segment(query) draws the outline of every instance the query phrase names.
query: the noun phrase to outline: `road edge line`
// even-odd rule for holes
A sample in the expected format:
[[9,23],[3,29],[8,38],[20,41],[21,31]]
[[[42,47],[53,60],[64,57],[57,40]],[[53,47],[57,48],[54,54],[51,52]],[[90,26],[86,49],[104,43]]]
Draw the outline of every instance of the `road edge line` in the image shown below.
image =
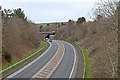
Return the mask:
[[50,45],[46,51],[38,57],[31,62],[29,63],[25,66],[15,72],[8,76],[6,77],[8,78],[12,78],[13,77],[25,69],[31,65],[43,56],[51,47],[51,43],[48,42]]
[[74,61],[72,69],[70,74],[69,79],[70,80],[71,77],[72,79],[72,75],[76,64],[77,59],[76,56],[76,51],[73,45],[68,42],[64,41],[62,42],[68,43],[73,49],[75,57],[74,55]]
[[63,54],[60,60],[57,64],[56,67],[55,66],[51,73],[46,77],[49,78],[53,73],[60,64],[61,63],[63,58],[65,54],[65,47],[62,42],[61,42],[64,48],[63,53]]
[[4,69],[0,71],[0,74],[9,69],[15,66],[28,59],[34,55],[38,52],[42,50],[44,48],[42,48],[33,54],[29,56],[24,59],[23,59],[20,61]]
[[[81,52],[83,57],[84,67],[83,75],[82,78],[85,78],[86,70],[86,62],[85,58],[84,53],[80,46],[78,46],[75,42],[75,45],[77,45]],[[68,41],[63,41],[69,43],[70,44]]]
[[[50,61],[46,63],[45,66],[44,66],[39,70],[41,71],[39,71],[34,75],[31,77],[34,78],[46,67],[52,60],[57,54],[57,53],[59,49],[59,47],[58,48],[56,52],[53,57],[49,60]],[[56,44],[59,46],[58,43]],[[56,42],[55,41],[55,43],[56,43]]]
[[81,51],[84,58],[84,69],[83,78],[85,78],[85,76],[86,68],[85,68],[86,66],[86,62],[83,50],[79,47]]

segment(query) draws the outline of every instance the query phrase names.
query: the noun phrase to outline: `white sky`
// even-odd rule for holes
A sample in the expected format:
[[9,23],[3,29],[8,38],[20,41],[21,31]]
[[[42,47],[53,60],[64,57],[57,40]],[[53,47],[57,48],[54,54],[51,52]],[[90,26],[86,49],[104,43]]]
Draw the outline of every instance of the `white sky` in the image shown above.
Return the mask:
[[22,8],[24,11],[27,17],[34,22],[38,23],[55,22],[59,22],[68,21],[69,19],[76,20],[80,17],[84,17],[88,20],[90,20],[88,13],[91,13],[92,8],[94,8],[94,4],[99,1],[101,0],[22,0],[24,1],[20,0],[0,0],[0,5],[2,5],[3,10],[4,8],[9,9],[13,9],[11,10],[18,8]]

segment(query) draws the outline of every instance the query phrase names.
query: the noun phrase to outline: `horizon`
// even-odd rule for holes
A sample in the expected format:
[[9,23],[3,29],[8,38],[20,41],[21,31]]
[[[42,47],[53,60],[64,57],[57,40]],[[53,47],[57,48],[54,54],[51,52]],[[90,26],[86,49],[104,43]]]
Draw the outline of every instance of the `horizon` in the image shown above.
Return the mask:
[[35,23],[44,23],[61,22],[66,22],[70,19],[74,21],[78,21],[76,20],[80,17],[85,17],[86,21],[90,21],[92,20],[91,16],[93,16],[90,14],[93,14],[92,10],[94,7],[96,2],[100,1],[98,0],[83,0],[85,1],[81,0],[69,0],[71,1],[66,0],[62,1],[58,0],[46,0],[42,1],[44,0],[37,1],[39,0],[31,1],[32,0],[28,1],[23,1],[17,0],[19,1],[11,0],[6,1],[8,0],[4,1],[3,0],[1,4],[0,4],[2,7],[2,9],[10,9],[12,10],[18,8],[22,8],[22,11],[23,9],[26,16],[28,19],[29,20],[30,20]]

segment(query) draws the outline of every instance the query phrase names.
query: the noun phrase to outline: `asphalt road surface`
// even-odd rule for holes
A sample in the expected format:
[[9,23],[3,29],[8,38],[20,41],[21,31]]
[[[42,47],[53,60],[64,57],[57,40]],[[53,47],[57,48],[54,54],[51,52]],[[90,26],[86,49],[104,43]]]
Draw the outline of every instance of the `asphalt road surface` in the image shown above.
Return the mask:
[[48,49],[37,58],[31,62],[27,65],[15,72],[7,77],[8,78],[31,78],[39,71],[52,59],[55,54],[57,54],[57,50],[61,48],[60,47],[58,44],[58,42],[64,46],[64,55],[65,56],[61,57],[61,60],[59,64],[52,73],[49,77],[50,78],[75,78],[77,67],[78,60],[76,54],[76,49],[69,43],[64,41],[54,40],[48,44],[50,44],[50,45]]
[[[78,63],[77,58],[77,56],[74,56],[77,54],[74,52],[74,49],[71,44],[68,43],[63,41],[63,43],[65,47],[65,54],[62,61],[58,67],[51,76],[50,78],[75,78],[76,72],[77,67],[76,69],[77,66],[77,61]],[[72,72],[72,69],[74,69],[74,72]],[[74,64],[75,61],[75,66]],[[76,57],[76,59],[74,58]]]

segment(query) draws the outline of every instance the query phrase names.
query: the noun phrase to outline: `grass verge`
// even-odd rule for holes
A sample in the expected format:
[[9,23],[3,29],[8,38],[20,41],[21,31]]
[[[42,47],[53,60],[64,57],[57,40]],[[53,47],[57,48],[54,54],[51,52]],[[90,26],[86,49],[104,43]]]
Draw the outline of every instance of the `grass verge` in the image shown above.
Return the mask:
[[[8,69],[0,74],[1,76],[4,77],[14,72],[15,71],[21,68],[22,67],[30,62],[37,57],[42,54],[41,53],[43,53],[48,48],[48,43],[45,42],[41,42],[40,46],[35,50],[31,52],[30,52],[28,56],[25,57],[29,57],[29,58],[26,59],[27,59],[19,63],[20,63]],[[13,63],[13,62],[12,63],[9,63],[9,66],[10,66],[16,63],[16,62]],[[32,55],[33,53],[38,52],[36,54]],[[8,65],[7,63],[5,66]],[[40,49],[41,49],[41,50]],[[39,51],[40,50],[40,51]],[[32,55],[32,56],[31,55]],[[30,56],[30,57],[29,56]],[[17,62],[18,62],[18,61]]]
[[84,59],[85,63],[84,65],[85,69],[85,73],[83,73],[84,78],[93,78],[93,77],[92,64],[89,57],[87,52],[84,48],[80,47],[81,46],[77,43],[75,43],[79,48],[81,52],[82,53],[85,60]]

